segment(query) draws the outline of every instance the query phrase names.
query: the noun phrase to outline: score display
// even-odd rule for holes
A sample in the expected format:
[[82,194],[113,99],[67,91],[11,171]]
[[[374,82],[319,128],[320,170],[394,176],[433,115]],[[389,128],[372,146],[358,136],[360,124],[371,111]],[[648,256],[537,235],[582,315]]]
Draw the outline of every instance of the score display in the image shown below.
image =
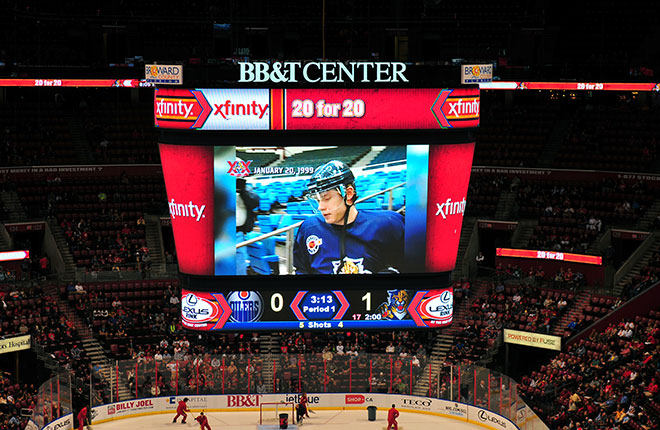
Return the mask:
[[453,293],[451,288],[418,290],[406,289],[372,290],[335,290],[321,291],[299,290],[271,291],[233,291],[212,293],[182,290],[182,322],[186,328],[205,331],[226,330],[295,330],[390,329],[435,328],[449,325],[453,318]]

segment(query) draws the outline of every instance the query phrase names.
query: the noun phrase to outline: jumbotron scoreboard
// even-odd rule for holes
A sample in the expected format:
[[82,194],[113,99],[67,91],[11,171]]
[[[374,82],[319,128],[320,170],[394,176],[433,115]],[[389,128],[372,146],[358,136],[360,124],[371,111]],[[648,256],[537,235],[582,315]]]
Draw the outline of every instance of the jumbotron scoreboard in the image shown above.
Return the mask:
[[[283,89],[231,88],[157,89],[154,100],[155,125],[161,130],[160,153],[179,267],[183,276],[182,323],[188,329],[205,331],[228,330],[325,330],[438,328],[452,323],[453,295],[448,283],[456,261],[474,149],[474,130],[479,124],[479,90],[475,88],[365,89]],[[396,219],[396,229],[382,237],[364,238],[365,242],[379,241],[381,248],[371,251],[368,244],[342,253],[327,231],[342,232],[338,224],[316,231],[309,226],[326,226],[325,216],[309,206],[309,180],[318,168],[334,159],[348,167],[355,180],[357,217]],[[260,199],[253,211],[255,226],[248,232],[237,232],[245,217],[242,193],[247,188]],[[367,263],[383,252],[391,257],[387,268],[375,268]],[[327,260],[324,267],[300,263],[321,256]]]

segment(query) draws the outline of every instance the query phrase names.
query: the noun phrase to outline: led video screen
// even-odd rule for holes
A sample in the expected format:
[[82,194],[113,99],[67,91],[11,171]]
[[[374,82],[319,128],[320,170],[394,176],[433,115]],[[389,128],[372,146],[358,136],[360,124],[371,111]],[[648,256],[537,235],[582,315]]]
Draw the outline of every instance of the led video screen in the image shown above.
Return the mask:
[[474,147],[474,143],[392,145],[388,146],[264,146],[228,146],[220,143],[216,147],[160,143],[160,151],[180,271],[190,275],[214,276],[259,275],[399,274],[448,272],[454,268],[463,218]]
[[266,288],[258,291],[232,291],[202,292],[183,289],[181,300],[182,325],[190,329],[204,331],[227,330],[307,330],[395,329],[438,328],[450,325],[453,319],[453,288],[429,289],[339,289],[321,291],[299,290],[275,290]]

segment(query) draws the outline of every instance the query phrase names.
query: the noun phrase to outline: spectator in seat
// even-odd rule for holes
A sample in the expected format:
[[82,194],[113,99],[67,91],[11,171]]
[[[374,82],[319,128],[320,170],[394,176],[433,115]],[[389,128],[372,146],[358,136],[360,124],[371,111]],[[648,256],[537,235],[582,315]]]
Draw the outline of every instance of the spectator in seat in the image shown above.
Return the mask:
[[650,383],[649,383],[645,389],[644,394],[646,397],[650,398],[654,397],[658,394],[659,388],[658,384],[656,382],[655,378],[652,378]]

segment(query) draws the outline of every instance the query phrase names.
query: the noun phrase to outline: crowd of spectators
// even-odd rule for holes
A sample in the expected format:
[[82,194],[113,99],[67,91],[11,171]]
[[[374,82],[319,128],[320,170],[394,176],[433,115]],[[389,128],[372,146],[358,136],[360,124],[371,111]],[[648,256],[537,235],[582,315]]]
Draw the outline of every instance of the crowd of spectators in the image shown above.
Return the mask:
[[615,429],[631,428],[648,430],[659,427],[658,410],[659,392],[657,383],[660,379],[660,349],[658,345],[660,338],[658,312],[651,311],[650,318],[637,317],[633,320],[626,320],[610,325],[605,331],[593,331],[590,336],[569,347],[566,353],[560,353],[546,365],[521,380],[519,387],[520,393],[534,404],[547,404],[548,423],[551,428],[566,429],[596,429],[600,428]]
[[576,291],[582,288],[586,283],[583,272],[575,271],[569,267],[560,267],[554,275],[547,273],[541,264],[536,267],[531,266],[524,271],[520,266],[513,264],[505,264],[500,262],[496,265],[495,272],[495,278],[498,282],[515,281],[523,282],[529,285],[551,287],[557,289],[564,289]]
[[[10,284],[0,285],[0,337],[24,335],[31,335],[35,344],[39,345],[63,370],[72,372],[75,382],[83,383],[89,379],[88,365],[78,332],[72,320],[66,317],[60,308],[55,298],[45,294],[43,286],[38,282],[17,282]],[[22,429],[25,425],[25,419],[17,424],[18,413],[22,409],[34,407],[35,387],[23,387],[18,383],[10,383],[6,377],[0,377],[0,414],[0,429]],[[16,414],[16,419],[11,419]]]
[[[456,321],[459,327],[454,334],[456,339],[447,356],[447,361],[472,363],[477,361],[490,348],[494,345],[503,328],[513,329],[548,334],[552,332],[561,317],[573,303],[576,295],[571,291],[535,287],[525,283],[505,284],[504,278],[489,282],[486,292],[475,297],[469,303],[465,311]],[[585,326],[585,322],[577,320],[570,330],[576,331]]]
[[485,173],[476,173],[471,176],[468,188],[466,215],[471,216],[479,215],[484,216],[491,216],[495,213],[500,196],[502,190],[512,186],[509,178],[502,175]]
[[27,385],[21,384],[17,382],[10,372],[1,371],[0,376],[0,430],[20,430],[24,428],[27,423],[28,416],[22,413],[22,411],[33,410],[35,406],[37,390],[33,384]]
[[60,288],[61,296],[67,299],[71,307],[75,309],[79,317],[93,328],[94,335],[107,346],[117,358],[127,358],[131,356],[130,345],[141,343],[153,343],[158,336],[179,334],[181,332],[179,307],[181,290],[178,286],[178,280],[147,280],[149,281],[94,283],[70,283]]
[[656,249],[649,260],[648,265],[641,269],[639,274],[625,282],[622,288],[621,297],[626,301],[636,296],[650,287],[656,284],[660,279],[660,249]]
[[[103,212],[92,221],[92,218],[80,218],[77,222],[63,219],[60,224],[68,244],[74,256],[81,256],[76,263],[89,267],[91,272],[110,271],[139,270],[146,275],[151,267],[151,257],[144,238],[145,221],[141,213],[136,220],[127,220],[127,214],[119,213],[116,209],[112,209],[107,213]],[[93,223],[101,223],[111,221],[119,226],[114,235],[110,235],[107,230],[99,231],[92,228]]]
[[560,183],[529,181],[521,182],[516,199],[520,216],[539,217],[539,224],[529,242],[528,248],[579,253],[585,253],[597,235],[605,229],[604,222],[615,224],[630,224],[641,216],[652,199],[646,183],[641,180],[631,185],[605,177],[600,183],[591,186],[581,183]]
[[655,118],[658,110],[631,103],[629,98],[622,98],[613,103],[594,105],[588,104],[573,115],[569,132],[565,137],[556,160],[570,168],[647,172],[654,171],[658,147]]

